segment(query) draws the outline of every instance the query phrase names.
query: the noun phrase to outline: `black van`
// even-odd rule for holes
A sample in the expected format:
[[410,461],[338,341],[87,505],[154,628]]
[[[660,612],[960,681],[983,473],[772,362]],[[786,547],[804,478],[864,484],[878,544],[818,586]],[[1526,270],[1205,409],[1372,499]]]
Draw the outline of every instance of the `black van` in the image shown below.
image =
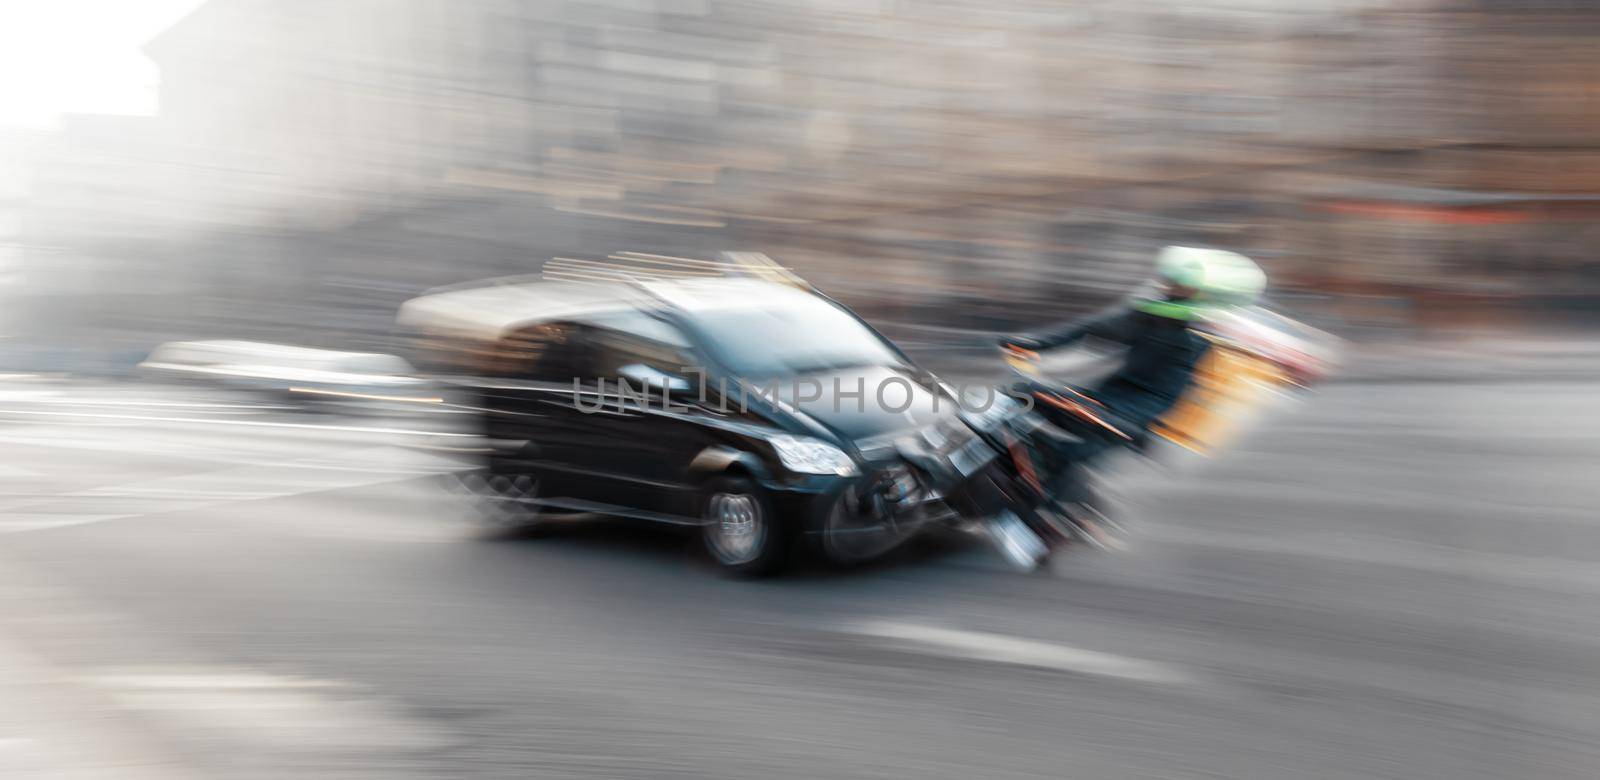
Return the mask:
[[970,474],[995,454],[962,420],[953,393],[847,308],[809,289],[761,280],[714,278],[613,284],[530,282],[445,291],[414,299],[401,308],[400,326],[412,336],[419,364],[432,367],[479,410],[486,455],[463,483],[497,509],[485,514],[491,523],[533,527],[556,513],[600,513],[699,528],[710,556],[722,567],[743,574],[773,573],[785,563],[795,540],[806,538],[832,561],[854,562],[880,555],[949,512],[906,458],[907,447],[935,454]]

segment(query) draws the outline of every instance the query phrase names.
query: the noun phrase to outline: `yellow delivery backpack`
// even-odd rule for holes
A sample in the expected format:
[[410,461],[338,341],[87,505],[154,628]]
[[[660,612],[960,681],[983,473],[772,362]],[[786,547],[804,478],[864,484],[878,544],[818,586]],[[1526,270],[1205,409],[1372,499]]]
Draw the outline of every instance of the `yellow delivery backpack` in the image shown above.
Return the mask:
[[1239,428],[1244,419],[1280,390],[1295,386],[1293,380],[1275,363],[1231,340],[1203,333],[1212,345],[1196,367],[1195,379],[1189,390],[1151,427],[1154,433],[1191,451],[1207,454],[1228,440]]

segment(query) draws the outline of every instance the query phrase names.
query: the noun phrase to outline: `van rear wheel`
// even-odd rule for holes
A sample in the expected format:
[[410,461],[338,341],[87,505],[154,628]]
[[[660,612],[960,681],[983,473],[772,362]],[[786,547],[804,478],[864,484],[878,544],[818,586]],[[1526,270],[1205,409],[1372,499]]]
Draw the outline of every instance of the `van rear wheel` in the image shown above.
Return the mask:
[[467,510],[468,521],[481,533],[490,538],[527,536],[536,535],[545,528],[544,516],[535,503],[539,494],[539,481],[529,475],[492,475],[481,471],[458,476],[457,483],[471,502]]

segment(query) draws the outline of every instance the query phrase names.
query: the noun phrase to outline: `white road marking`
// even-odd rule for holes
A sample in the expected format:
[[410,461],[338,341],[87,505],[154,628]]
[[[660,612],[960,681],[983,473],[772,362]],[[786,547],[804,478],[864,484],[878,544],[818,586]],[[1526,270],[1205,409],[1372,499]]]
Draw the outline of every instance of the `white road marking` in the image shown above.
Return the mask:
[[0,686],[0,735],[0,778],[71,778],[89,780],[188,780],[202,776],[190,771],[184,758],[151,738],[136,719],[114,711],[99,690],[78,684],[55,657],[41,656],[11,644],[6,636],[0,636],[0,669],[6,670]]
[[54,412],[9,409],[0,411],[0,415],[43,416],[88,419],[164,422],[205,425],[242,426],[287,429],[299,429],[438,437],[463,438],[474,438],[477,434],[443,432],[395,428],[253,421],[134,415],[122,415],[68,412]]
[[258,751],[275,759],[297,754],[300,762],[336,755],[363,756],[375,751],[409,752],[435,750],[455,744],[455,738],[433,725],[411,716],[359,686],[338,681],[269,674],[247,669],[181,666],[166,668],[111,670],[81,678],[127,709],[143,713],[185,740],[195,740],[216,749]]
[[15,533],[73,526],[126,518],[131,515],[124,514],[43,513],[21,514],[6,512],[0,515],[0,533]]
[[59,391],[47,390],[29,390],[0,391],[0,401],[31,401],[49,398],[58,398],[65,394]]
[[[110,485],[57,494],[6,498],[0,495],[0,533],[28,532],[179,511],[217,507],[240,502],[287,497],[306,493],[374,486],[460,469],[460,462],[392,447],[372,447],[307,458],[254,463],[246,466],[153,479],[130,485]],[[383,534],[371,529],[360,537],[399,541],[433,541],[435,534],[418,534],[413,527],[386,522]],[[318,520],[315,527],[330,526],[344,534],[354,532],[347,522],[329,524]],[[414,504],[427,496],[413,496],[405,499]]]
[[40,392],[31,397],[21,397],[14,395],[0,395],[0,400],[37,402],[49,406],[103,406],[114,407],[121,406],[245,410],[291,410],[296,407],[285,405],[174,401],[142,400],[132,399],[62,398],[59,393],[46,393]]
[[872,621],[851,627],[848,632],[901,644],[925,653],[948,657],[1055,670],[1079,674],[1123,679],[1149,683],[1184,684],[1196,682],[1194,677],[1174,667],[1124,656],[1063,645],[996,634],[893,621]]
[[220,690],[314,689],[338,689],[351,687],[346,684],[334,681],[257,673],[203,669],[180,672],[166,670],[138,673],[122,672],[93,675],[87,679],[96,685],[124,690],[146,689],[159,690],[203,689]]
[[[204,460],[217,466],[283,466],[289,458],[312,448],[304,442],[288,440],[270,440],[263,437],[229,437],[218,435],[217,431],[177,428],[153,430],[141,424],[131,428],[108,423],[100,425],[84,424],[67,424],[40,429],[0,430],[0,444],[6,444],[112,453],[134,453],[142,455]],[[330,442],[371,444],[385,439],[352,436],[348,438],[328,437]],[[406,446],[408,452],[421,452],[413,443]]]
[[1347,564],[1385,566],[1426,573],[1585,595],[1600,592],[1600,571],[1593,562],[1552,556],[1535,556],[1464,549],[1387,537],[1331,533],[1321,534],[1302,533],[1284,539],[1270,532],[1254,534],[1233,531],[1201,530],[1165,525],[1151,528],[1146,534],[1149,542],[1181,548],[1188,547],[1282,556]]

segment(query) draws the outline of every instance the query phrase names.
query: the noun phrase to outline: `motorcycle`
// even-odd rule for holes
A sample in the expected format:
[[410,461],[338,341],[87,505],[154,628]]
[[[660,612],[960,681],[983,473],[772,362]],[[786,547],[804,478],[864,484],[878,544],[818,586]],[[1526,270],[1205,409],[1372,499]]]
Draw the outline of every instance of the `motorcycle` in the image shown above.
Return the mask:
[[1046,375],[1038,354],[1012,347],[1002,347],[1002,356],[1014,375],[985,412],[965,414],[967,425],[987,446],[990,456],[979,469],[963,463],[952,467],[906,453],[959,517],[975,521],[1005,558],[1020,570],[1036,570],[1060,549],[1077,543],[1092,549],[1122,549],[1129,533],[1087,481],[1094,477],[1062,456],[1086,437],[1100,437],[1152,457],[1164,446],[1207,455],[1223,445],[1272,398],[1305,388],[1325,377],[1332,368],[1334,340],[1325,334],[1260,308],[1232,314],[1201,333],[1213,345],[1196,369],[1194,385],[1148,430],[1125,430],[1114,413],[1084,391]]
[[[1076,542],[1097,549],[1120,549],[1125,532],[1101,505],[1098,494],[1081,482],[1089,477],[1061,454],[1088,436],[1104,437],[1130,446],[1137,444],[1137,434],[1122,429],[1102,403],[1074,387],[1049,378],[1040,370],[1037,356],[1021,350],[1005,349],[1003,355],[1016,376],[1004,392],[1001,411],[971,422],[973,430],[998,454],[984,467],[947,489],[946,500],[958,515],[976,519],[1001,554],[1018,569],[1037,569],[1056,551]],[[1072,494],[1076,500],[1065,503],[1062,494]]]

